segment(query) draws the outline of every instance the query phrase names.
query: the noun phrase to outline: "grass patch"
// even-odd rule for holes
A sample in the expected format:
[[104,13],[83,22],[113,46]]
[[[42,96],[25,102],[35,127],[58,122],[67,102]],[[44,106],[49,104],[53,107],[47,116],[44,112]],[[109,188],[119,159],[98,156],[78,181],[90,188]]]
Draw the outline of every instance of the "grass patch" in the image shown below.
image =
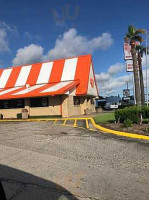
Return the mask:
[[94,118],[95,122],[98,124],[107,124],[107,123],[111,122],[111,123],[115,121],[115,117],[114,112],[109,112],[111,113],[103,113],[95,117]]

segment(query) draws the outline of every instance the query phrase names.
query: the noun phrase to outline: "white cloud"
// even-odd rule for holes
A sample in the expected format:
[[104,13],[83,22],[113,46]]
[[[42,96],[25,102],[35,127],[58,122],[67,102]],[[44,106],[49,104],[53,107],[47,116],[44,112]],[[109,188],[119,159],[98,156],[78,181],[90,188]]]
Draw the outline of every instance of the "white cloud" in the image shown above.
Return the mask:
[[36,62],[42,61],[43,57],[43,48],[40,46],[34,44],[30,44],[32,45],[26,46],[25,47],[18,50],[16,56],[13,60],[12,62],[14,66],[18,65],[29,64]]
[[112,77],[122,71],[123,71],[124,67],[125,66],[121,63],[117,63],[115,64],[110,66],[107,73],[103,72],[99,73],[101,74],[96,74],[96,77],[97,81],[102,82],[104,82],[111,79]]
[[[87,37],[79,35],[76,29],[70,29],[62,35],[57,38],[55,43],[55,47],[53,49],[49,50],[47,54],[43,55],[43,47],[33,44],[30,45],[20,49],[18,49],[16,56],[12,61],[13,65],[18,65],[31,63],[40,61],[41,60],[46,60],[62,58],[67,57],[80,55],[90,53],[98,49],[106,50],[107,49],[112,45],[113,41],[112,36],[108,33],[104,33],[100,36],[93,38],[89,40]],[[30,33],[26,32],[25,35],[26,37],[31,38],[31,37]]]
[[126,84],[126,82],[129,82],[131,86],[132,82],[132,74],[124,75],[116,77],[114,76],[116,75],[120,72],[124,70],[124,65],[121,63],[117,63],[115,64],[110,66],[107,73],[101,72],[103,73],[97,74],[96,75],[96,79],[99,85],[100,96],[101,95],[105,96],[110,95],[117,95],[117,94],[122,92],[122,86],[123,88]]
[[18,31],[16,27],[17,26],[11,26],[4,22],[5,21],[0,21],[0,28],[3,29],[8,33],[10,33],[14,35],[18,35]]
[[7,32],[3,29],[0,28],[0,53],[4,52],[8,52],[9,50],[7,36]]
[[98,49],[106,50],[107,49],[113,44],[113,40],[110,33],[103,33],[102,35],[95,38],[89,39],[87,37],[79,35],[76,29],[72,28],[73,29],[70,29],[61,36],[60,35],[56,41],[55,46],[55,47],[48,52],[47,57],[50,58],[54,59],[57,58],[61,58],[70,56],[74,56],[88,53],[92,53],[94,51]]
[[110,74],[102,72],[103,73],[97,74],[96,75],[96,80],[100,82],[104,82],[110,79],[111,78]]
[[10,51],[9,47],[8,36],[10,34],[16,35],[18,33],[16,27],[12,27],[5,23],[6,22],[0,21],[0,53],[6,52]]
[[110,66],[110,67],[108,71],[108,72],[110,75],[114,75],[118,73],[119,72],[120,72],[124,69],[124,65],[121,63],[117,63],[114,65]]
[[128,74],[130,75],[121,76],[114,78],[112,77],[108,80],[104,82],[99,81],[98,84],[99,82],[99,87],[100,95],[106,96],[107,95],[112,95],[110,94],[117,95],[118,93],[122,93],[122,88],[123,90],[126,86],[126,83],[129,82],[129,86],[131,86],[133,82],[132,78],[132,74]]

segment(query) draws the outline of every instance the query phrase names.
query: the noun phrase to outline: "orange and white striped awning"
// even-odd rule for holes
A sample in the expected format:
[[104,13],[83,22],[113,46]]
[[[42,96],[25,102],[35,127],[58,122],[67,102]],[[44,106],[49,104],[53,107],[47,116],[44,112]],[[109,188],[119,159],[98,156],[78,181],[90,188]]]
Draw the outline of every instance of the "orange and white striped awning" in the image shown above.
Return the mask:
[[73,88],[77,86],[79,83],[79,81],[62,81],[64,82],[54,83],[44,84],[40,84],[29,87],[17,87],[4,89],[0,89],[0,99],[8,99],[23,98],[32,97],[47,96],[52,95],[52,96],[56,95],[60,95],[65,94]]
[[23,66],[19,66],[0,70],[0,99],[22,98],[31,97],[66,94],[65,93],[74,88],[76,89],[75,92],[76,95],[86,95],[88,90],[89,78],[91,63],[91,55],[84,55],[86,56],[81,56],[73,58],[64,59],[47,62],[43,63],[39,63]]

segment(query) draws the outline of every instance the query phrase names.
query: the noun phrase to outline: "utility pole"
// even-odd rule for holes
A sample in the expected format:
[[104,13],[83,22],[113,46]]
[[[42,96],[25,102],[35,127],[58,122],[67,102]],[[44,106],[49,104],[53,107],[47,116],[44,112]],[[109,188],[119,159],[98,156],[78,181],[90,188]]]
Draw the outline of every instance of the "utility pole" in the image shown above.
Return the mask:
[[128,81],[127,83],[127,91],[128,89]]
[[148,58],[147,57],[148,49],[147,45],[148,47],[148,33],[146,29],[146,97],[147,107],[148,105],[148,79],[147,81],[148,77]]

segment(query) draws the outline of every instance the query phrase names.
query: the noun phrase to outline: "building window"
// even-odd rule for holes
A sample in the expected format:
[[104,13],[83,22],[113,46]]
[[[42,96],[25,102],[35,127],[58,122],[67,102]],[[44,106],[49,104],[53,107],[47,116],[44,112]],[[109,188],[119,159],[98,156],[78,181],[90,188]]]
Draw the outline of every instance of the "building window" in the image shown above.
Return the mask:
[[76,96],[73,97],[74,105],[80,105],[80,98]]
[[48,97],[43,97],[41,98],[31,98],[30,101],[30,107],[48,107],[49,105]]
[[13,100],[1,100],[0,103],[0,109],[5,109],[20,108],[24,108],[25,106],[24,99],[15,99]]

